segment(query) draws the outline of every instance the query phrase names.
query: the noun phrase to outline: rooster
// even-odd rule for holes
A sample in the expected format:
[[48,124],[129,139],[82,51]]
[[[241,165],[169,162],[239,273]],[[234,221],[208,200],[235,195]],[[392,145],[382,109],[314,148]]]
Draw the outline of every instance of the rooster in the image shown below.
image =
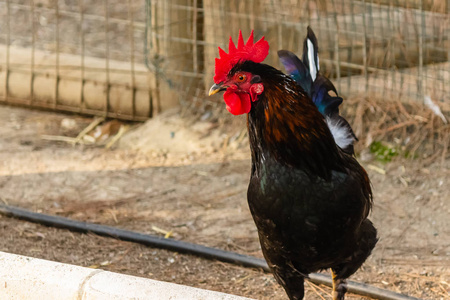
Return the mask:
[[[263,254],[278,283],[282,285],[290,299],[304,299],[304,280],[309,273],[331,268],[333,283],[333,300],[343,300],[346,292],[346,279],[359,268],[370,254],[377,241],[376,230],[368,217],[372,204],[372,192],[367,174],[354,158],[352,149],[353,141],[349,136],[354,136],[347,122],[343,122],[337,110],[342,99],[333,99],[329,92],[332,84],[321,75],[318,68],[317,43],[311,31],[306,40],[306,53],[301,66],[296,59],[287,52],[281,52],[280,56],[289,72],[308,75],[296,82],[294,78],[268,65],[262,63],[269,53],[269,44],[263,37],[254,44],[253,31],[245,44],[240,31],[237,48],[230,37],[228,54],[219,47],[220,58],[215,59],[214,84],[209,91],[210,95],[223,91],[227,110],[234,115],[247,114],[247,123],[252,159],[251,176],[247,195],[249,207],[257,228]],[[337,144],[337,133],[344,131],[347,142],[341,145]]]

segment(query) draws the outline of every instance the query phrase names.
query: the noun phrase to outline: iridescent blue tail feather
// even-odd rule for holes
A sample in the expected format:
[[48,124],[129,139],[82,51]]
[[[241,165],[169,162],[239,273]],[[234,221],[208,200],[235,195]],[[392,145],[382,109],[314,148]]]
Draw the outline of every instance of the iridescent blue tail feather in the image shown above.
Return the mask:
[[310,96],[312,92],[312,84],[313,84],[309,69],[295,54],[289,51],[285,50],[281,50],[277,52],[280,60],[285,68],[287,73],[292,76],[292,77],[303,89]]
[[331,81],[320,73],[317,38],[311,28],[308,27],[307,37],[304,39],[302,61],[292,52],[285,50],[278,51],[278,55],[287,72],[302,88],[311,98],[321,113],[325,118],[337,145],[349,154],[353,155],[354,151],[353,144],[357,139],[350,125],[343,117],[339,115],[339,106],[343,101]]

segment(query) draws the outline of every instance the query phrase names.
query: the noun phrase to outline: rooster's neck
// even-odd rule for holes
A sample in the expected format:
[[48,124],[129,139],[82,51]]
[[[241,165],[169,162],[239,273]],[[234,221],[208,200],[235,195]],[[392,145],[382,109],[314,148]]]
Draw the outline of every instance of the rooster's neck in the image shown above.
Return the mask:
[[261,94],[248,115],[248,128],[252,154],[252,163],[254,171],[258,171],[259,165],[263,164],[268,155],[280,163],[304,170],[309,174],[327,179],[331,177],[331,171],[337,169],[339,154],[333,138],[322,116],[313,103],[296,83],[288,77],[281,77],[266,79],[264,83],[265,93]]

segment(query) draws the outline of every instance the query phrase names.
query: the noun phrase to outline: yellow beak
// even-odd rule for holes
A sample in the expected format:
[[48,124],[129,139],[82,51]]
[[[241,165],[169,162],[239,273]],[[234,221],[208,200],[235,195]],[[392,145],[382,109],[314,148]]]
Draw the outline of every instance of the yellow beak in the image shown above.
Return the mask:
[[223,83],[218,83],[220,84],[215,84],[212,86],[211,87],[209,91],[209,96],[213,95],[217,93],[227,89],[227,87],[225,87],[224,88]]

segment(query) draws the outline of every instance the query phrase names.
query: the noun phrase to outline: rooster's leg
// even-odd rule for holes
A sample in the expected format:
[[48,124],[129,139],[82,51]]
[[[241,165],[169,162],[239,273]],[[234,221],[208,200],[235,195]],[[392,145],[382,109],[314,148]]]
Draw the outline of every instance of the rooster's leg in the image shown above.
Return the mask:
[[333,269],[332,272],[332,280],[333,287],[332,285],[333,291],[333,300],[344,300],[345,296],[345,294],[347,291],[347,287],[346,280],[338,277],[335,271]]

